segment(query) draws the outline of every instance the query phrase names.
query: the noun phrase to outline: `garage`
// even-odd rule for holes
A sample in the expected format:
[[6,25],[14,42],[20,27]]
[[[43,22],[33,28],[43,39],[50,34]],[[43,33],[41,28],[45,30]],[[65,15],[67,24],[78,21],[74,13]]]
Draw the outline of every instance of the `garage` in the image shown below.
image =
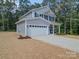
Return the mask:
[[48,35],[48,27],[46,26],[32,25],[28,25],[28,35],[31,36],[37,36]]
[[18,34],[24,36],[22,37],[29,36],[29,37],[36,36],[43,36],[48,35],[50,31],[49,32],[49,27],[50,23],[47,21],[39,17],[36,18],[23,20],[18,22],[17,23],[17,33],[20,33]]

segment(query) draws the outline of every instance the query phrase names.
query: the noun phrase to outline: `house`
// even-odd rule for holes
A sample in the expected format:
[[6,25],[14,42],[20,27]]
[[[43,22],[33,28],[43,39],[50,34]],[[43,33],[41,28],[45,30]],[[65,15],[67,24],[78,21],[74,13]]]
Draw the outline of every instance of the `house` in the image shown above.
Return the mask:
[[56,16],[54,13],[55,12],[52,12],[50,8],[47,6],[49,5],[45,6],[44,6],[37,8],[31,10],[19,18],[20,20],[16,22],[16,30],[19,35],[26,36],[31,36],[29,37],[34,36],[40,36],[53,34],[60,33],[60,25],[62,24],[55,22]]

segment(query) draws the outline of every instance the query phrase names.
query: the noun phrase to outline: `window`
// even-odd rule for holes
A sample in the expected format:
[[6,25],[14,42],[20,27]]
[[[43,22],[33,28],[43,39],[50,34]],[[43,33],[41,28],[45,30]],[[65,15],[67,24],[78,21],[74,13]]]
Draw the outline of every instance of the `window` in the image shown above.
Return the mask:
[[42,28],[46,28],[48,26],[43,26],[31,25],[27,25],[27,27],[31,27]]
[[37,27],[36,24],[35,27]]
[[28,25],[27,26],[28,28]]
[[29,27],[32,27],[30,24]]
[[34,25],[29,25],[29,27],[34,27]]
[[49,16],[49,20],[52,21],[54,21],[54,17]]
[[44,15],[44,17],[47,21],[48,20],[48,16],[46,15]]
[[39,15],[39,13],[38,15],[35,11],[35,17],[38,17]]
[[33,24],[32,27],[35,27]]
[[40,17],[43,17],[43,14],[40,14]]

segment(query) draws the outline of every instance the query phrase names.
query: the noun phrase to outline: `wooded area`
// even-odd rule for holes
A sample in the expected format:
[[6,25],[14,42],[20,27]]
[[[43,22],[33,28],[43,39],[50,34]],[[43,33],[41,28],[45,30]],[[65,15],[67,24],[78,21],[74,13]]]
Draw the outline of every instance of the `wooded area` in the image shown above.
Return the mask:
[[15,26],[15,22],[19,20],[18,18],[23,15],[30,10],[34,8],[36,8],[42,6],[50,4],[49,5],[49,6],[54,13],[55,13],[57,17],[56,16],[56,21],[62,23],[61,28],[61,34],[73,34],[78,35],[79,33],[79,0],[59,0],[59,2],[56,0],[43,0],[43,2],[39,4],[39,3],[32,4],[30,1],[31,0],[19,0],[19,4],[17,8],[17,3],[16,5],[15,0],[11,1],[13,0],[0,0],[0,31],[15,31],[16,27]]

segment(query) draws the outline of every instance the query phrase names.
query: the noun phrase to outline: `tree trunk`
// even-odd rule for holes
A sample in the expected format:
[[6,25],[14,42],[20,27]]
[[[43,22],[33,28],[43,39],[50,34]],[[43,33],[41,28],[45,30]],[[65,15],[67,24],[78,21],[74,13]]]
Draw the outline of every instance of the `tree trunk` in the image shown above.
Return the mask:
[[72,18],[70,18],[70,34],[72,34],[72,20],[71,22]]
[[66,19],[65,17],[64,24],[64,34],[66,34]]
[[4,25],[4,17],[3,12],[1,12],[2,18],[2,30],[5,30]]

